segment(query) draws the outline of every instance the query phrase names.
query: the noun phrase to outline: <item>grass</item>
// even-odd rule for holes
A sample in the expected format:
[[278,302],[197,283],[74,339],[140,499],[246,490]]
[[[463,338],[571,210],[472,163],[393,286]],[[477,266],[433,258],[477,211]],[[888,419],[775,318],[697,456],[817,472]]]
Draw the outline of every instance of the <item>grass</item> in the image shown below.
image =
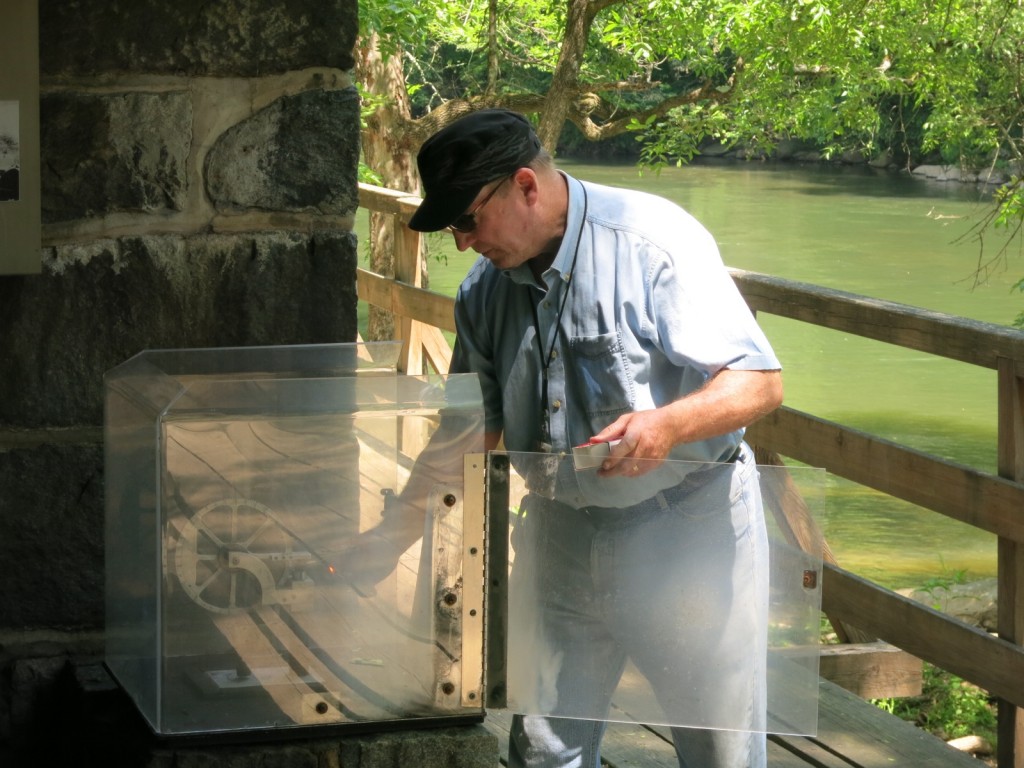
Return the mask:
[[948,672],[926,663],[923,669],[923,690],[919,696],[895,699],[891,698],[872,700],[877,706],[945,740],[971,735],[979,736],[995,747],[996,741],[996,708],[994,702],[984,690]]

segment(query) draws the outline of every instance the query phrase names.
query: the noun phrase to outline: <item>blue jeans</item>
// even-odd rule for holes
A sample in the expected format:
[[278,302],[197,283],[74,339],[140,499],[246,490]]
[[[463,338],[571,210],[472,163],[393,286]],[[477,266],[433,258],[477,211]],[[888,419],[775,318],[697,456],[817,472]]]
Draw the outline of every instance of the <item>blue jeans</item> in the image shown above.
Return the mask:
[[509,768],[599,767],[601,739],[613,699],[620,706],[619,682],[629,662],[647,680],[656,702],[640,703],[631,714],[641,721],[674,724],[673,741],[683,768],[762,768],[765,764],[765,673],[768,591],[768,547],[756,471],[751,452],[745,446],[737,462],[697,471],[657,501],[624,510],[576,509],[534,496],[526,497],[526,512],[513,535],[514,561],[510,584],[510,708],[527,714],[514,717],[509,749]]

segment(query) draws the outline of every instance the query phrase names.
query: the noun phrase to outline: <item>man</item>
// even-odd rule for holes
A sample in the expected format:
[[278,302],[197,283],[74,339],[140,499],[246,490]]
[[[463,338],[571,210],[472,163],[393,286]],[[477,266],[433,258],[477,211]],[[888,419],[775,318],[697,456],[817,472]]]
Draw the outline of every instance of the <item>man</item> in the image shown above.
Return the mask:
[[[781,367],[725,269],[711,235],[681,208],[654,196],[581,182],[556,169],[523,115],[490,108],[462,118],[428,139],[417,158],[426,196],[409,223],[416,231],[450,230],[460,251],[471,247],[481,255],[461,285],[456,300],[457,339],[450,372],[476,372],[483,389],[487,447],[554,457],[552,462],[528,460],[530,492],[515,543],[517,580],[539,597],[539,624],[531,648],[542,657],[534,686],[547,692],[553,716],[516,716],[510,739],[509,766],[598,766],[603,722],[573,716],[573,690],[604,707],[628,658],[646,674],[665,709],[687,711],[687,728],[672,729],[681,767],[730,768],[764,765],[764,664],[767,591],[767,543],[751,452],[742,442],[743,428],[781,404]],[[575,446],[593,440],[612,445],[597,474],[574,473],[564,457]],[[655,563],[660,573],[658,596],[649,591],[651,580],[632,576]],[[694,605],[708,604],[699,622]],[[544,554],[531,553],[541,541]]]

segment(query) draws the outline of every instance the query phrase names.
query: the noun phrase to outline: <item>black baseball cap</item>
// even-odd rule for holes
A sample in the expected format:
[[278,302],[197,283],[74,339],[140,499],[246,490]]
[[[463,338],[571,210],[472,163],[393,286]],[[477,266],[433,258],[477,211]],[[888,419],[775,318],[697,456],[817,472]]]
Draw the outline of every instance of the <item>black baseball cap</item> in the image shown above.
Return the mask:
[[424,200],[408,222],[411,229],[426,232],[442,230],[464,212],[487,183],[510,174],[532,161],[540,152],[541,144],[529,121],[521,114],[502,109],[484,109],[461,118],[437,132],[422,145],[417,157],[418,168],[424,191]]

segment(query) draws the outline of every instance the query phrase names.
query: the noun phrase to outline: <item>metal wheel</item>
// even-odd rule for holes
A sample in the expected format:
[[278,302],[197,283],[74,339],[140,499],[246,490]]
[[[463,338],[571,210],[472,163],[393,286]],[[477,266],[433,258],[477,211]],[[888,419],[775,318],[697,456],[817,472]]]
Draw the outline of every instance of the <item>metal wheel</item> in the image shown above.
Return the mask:
[[227,499],[210,504],[197,512],[182,525],[174,550],[174,570],[182,588],[195,603],[210,611],[218,613],[235,613],[276,602],[277,585],[285,578],[294,558],[293,539],[278,523],[269,509],[258,502],[246,499]]

